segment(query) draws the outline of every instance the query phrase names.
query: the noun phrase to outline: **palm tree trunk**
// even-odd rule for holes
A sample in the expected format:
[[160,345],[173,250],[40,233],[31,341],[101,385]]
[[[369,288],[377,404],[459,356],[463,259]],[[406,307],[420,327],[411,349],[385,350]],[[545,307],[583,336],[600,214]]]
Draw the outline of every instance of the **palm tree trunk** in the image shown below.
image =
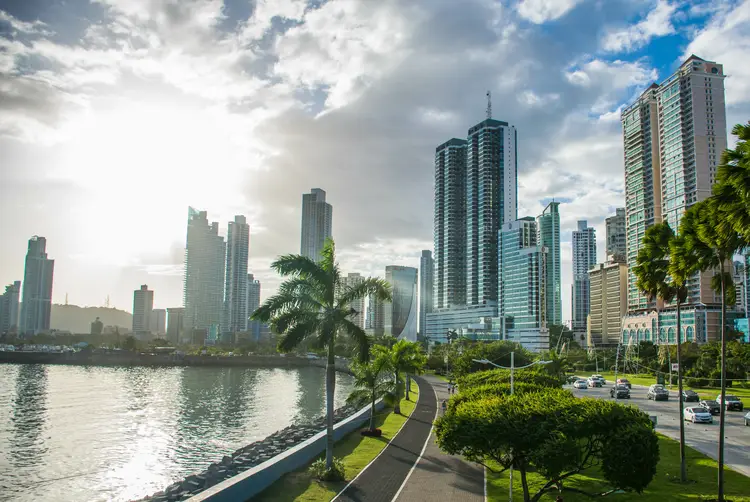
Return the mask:
[[326,449],[326,468],[331,469],[333,462],[334,436],[334,406],[335,384],[335,377],[334,336],[329,337],[328,352],[328,357],[326,369],[326,416],[327,426]]
[[725,424],[725,415],[726,407],[725,403],[726,389],[726,324],[725,320],[726,312],[726,308],[724,266],[724,260],[721,260],[721,377],[721,397],[718,452],[718,502],[724,502],[724,446]]
[[373,388],[373,389],[371,401],[371,412],[369,428],[371,432],[374,431],[375,427],[375,413],[376,393],[374,387]]
[[676,304],[677,308],[676,312],[677,316],[676,326],[677,330],[677,353],[678,375],[678,390],[679,396],[678,400],[679,410],[680,436],[680,474],[682,483],[687,483],[687,472],[685,454],[685,440],[684,409],[682,377],[683,370],[681,362],[681,345],[682,341],[681,330],[681,302],[678,296]]
[[406,384],[405,391],[405,398],[408,402],[410,399],[409,400],[410,381],[410,377],[408,373],[405,376],[405,382],[406,380],[405,386]]
[[400,375],[398,370],[397,369],[394,373],[395,377],[396,391],[396,398],[394,408],[394,412],[397,414],[401,414],[400,405],[401,394],[399,390]]

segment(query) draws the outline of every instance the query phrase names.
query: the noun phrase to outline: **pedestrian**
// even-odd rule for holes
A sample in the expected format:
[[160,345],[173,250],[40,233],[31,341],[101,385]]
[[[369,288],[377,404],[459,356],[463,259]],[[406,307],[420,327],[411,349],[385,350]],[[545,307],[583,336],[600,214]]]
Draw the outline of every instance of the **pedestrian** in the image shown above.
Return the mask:
[[444,414],[447,408],[447,402],[446,400],[442,400],[441,407]]

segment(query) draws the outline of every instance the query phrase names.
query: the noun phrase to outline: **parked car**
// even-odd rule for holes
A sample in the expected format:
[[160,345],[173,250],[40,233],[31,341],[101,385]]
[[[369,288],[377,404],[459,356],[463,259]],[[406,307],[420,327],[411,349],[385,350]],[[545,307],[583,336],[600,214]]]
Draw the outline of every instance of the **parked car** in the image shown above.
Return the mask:
[[[737,396],[733,395],[728,395],[728,393],[725,397],[725,406],[727,411],[735,410],[738,411],[743,411],[744,406],[741,400]],[[721,395],[716,397],[716,402],[721,406]]]
[[610,396],[615,399],[615,394],[618,399],[630,399],[630,389],[625,385],[615,385],[610,390]]
[[694,423],[713,423],[712,415],[708,411],[701,407],[690,407],[684,409],[684,420],[690,421]]
[[602,387],[603,385],[601,381],[590,377],[590,378],[587,379],[587,385],[592,388],[595,387]]
[[744,417],[744,425],[746,426],[750,426],[750,412],[748,412]]
[[700,402],[700,397],[695,391],[688,389],[682,392],[684,402]]
[[701,407],[712,415],[720,415],[720,404],[713,400],[702,400],[698,403]]
[[606,381],[602,375],[598,374],[595,374],[590,377],[596,379],[600,381],[602,385],[606,385]]
[[652,384],[649,388],[647,395],[647,399],[653,399],[654,401],[663,400],[669,400],[669,392],[663,385],[659,384]]
[[582,379],[578,379],[580,380],[576,380],[573,384],[574,389],[587,389],[588,387],[587,381]]
[[581,377],[573,375],[569,376],[566,378],[568,384],[573,384],[577,381],[581,379]]
[[632,389],[632,385],[627,378],[618,378],[616,382],[617,385],[623,385],[627,386],[628,389]]

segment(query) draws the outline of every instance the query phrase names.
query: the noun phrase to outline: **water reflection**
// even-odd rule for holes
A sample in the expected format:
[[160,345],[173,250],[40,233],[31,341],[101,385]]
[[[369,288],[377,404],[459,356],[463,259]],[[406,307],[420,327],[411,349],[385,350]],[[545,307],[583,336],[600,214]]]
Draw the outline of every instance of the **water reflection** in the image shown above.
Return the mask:
[[47,450],[43,437],[46,425],[46,413],[47,367],[40,365],[27,365],[21,367],[18,372],[16,382],[16,395],[13,404],[12,424],[13,434],[10,444],[10,458],[14,468],[18,469],[39,464],[42,460]]

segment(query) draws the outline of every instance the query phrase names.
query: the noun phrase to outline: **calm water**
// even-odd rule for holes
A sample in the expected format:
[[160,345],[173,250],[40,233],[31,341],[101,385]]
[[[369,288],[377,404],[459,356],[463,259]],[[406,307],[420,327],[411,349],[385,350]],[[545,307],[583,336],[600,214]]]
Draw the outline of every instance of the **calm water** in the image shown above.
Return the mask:
[[[25,501],[73,501],[130,500],[149,495],[190,474],[204,469],[211,463],[241,447],[294,423],[315,418],[324,413],[324,369],[304,368],[292,370],[229,368],[107,368],[42,365],[0,365],[0,500]],[[352,377],[339,374],[337,378],[336,406],[341,406],[352,387]]]

